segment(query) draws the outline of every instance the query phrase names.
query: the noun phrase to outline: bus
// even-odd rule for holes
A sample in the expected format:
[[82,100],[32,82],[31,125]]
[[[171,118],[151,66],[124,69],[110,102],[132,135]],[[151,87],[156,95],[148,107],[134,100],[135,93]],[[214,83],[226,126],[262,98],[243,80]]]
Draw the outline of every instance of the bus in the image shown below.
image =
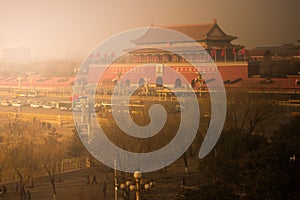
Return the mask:
[[57,102],[57,107],[56,105],[57,109],[65,111],[72,111],[72,101],[59,101],[61,102]]

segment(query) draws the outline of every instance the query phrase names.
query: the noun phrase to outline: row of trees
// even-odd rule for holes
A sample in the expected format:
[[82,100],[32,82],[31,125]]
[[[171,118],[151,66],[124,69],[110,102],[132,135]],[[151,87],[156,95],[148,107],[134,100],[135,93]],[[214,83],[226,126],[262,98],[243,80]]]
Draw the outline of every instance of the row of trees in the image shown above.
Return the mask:
[[[57,200],[57,183],[61,181],[61,172],[64,159],[76,159],[76,168],[80,168],[78,175],[88,178],[100,172],[106,177],[108,183],[113,185],[114,181],[112,170],[105,168],[97,160],[92,157],[83,145],[77,134],[76,130],[74,130],[72,135],[66,139],[66,137],[62,138],[62,134],[58,133],[54,127],[50,128],[44,128],[37,126],[37,123],[30,123],[15,119],[2,119],[0,127],[0,182],[16,179],[19,186],[19,196],[20,200],[24,199],[24,194],[22,191],[26,188],[35,186],[35,178],[38,176],[47,176],[52,189],[53,200]],[[74,197],[81,200],[90,199],[98,199],[103,195],[93,187],[90,188],[78,189]]]
[[56,199],[56,191],[55,184],[57,180],[57,175],[59,175],[60,164],[65,154],[64,150],[61,147],[61,141],[60,139],[61,135],[55,132],[55,129],[49,130],[42,129],[30,123],[26,123],[13,119],[6,119],[1,125],[1,135],[2,139],[0,151],[0,174],[1,182],[3,177],[12,178],[12,174],[15,174],[15,178],[17,178],[20,190],[20,200],[24,199],[22,190],[26,187],[34,187],[34,177],[43,174],[44,169],[46,171],[53,189],[53,199]]
[[238,114],[238,121],[249,125],[243,126],[233,120],[233,124],[239,124],[224,130],[216,146],[212,152],[199,162],[199,168],[201,172],[210,178],[211,182],[200,187],[199,190],[186,190],[181,194],[182,199],[264,199],[299,199],[300,197],[298,190],[300,187],[300,172],[299,170],[300,164],[299,160],[300,150],[299,146],[300,142],[300,118],[296,118],[274,130],[271,136],[268,136],[255,133],[256,126],[252,126],[256,120],[258,125],[265,119],[272,117],[267,115],[267,110],[254,110],[248,111],[245,109],[237,108]]
[[[0,161],[0,178],[12,179],[14,174],[18,181],[21,190],[27,187],[34,186],[34,179],[38,176],[47,174],[53,191],[53,199],[57,199],[56,189],[56,185],[60,178],[61,163],[64,158],[72,158],[81,159],[79,163],[86,163],[87,157],[91,167],[83,172],[86,174],[80,174],[87,177],[99,172],[105,176],[109,187],[114,186],[114,177],[111,169],[104,168],[97,160],[91,158],[91,155],[87,151],[80,140],[75,129],[72,137],[66,143],[62,144],[61,134],[57,133],[56,129],[51,129],[39,127],[36,123],[27,123],[17,119],[4,119],[0,129],[0,136],[2,136],[1,148]],[[153,141],[147,139],[132,142],[133,138],[128,138],[119,132],[120,131],[116,126],[109,124],[103,126],[107,133],[108,137],[122,147],[138,152],[147,152],[160,147],[166,143],[174,136],[167,133],[177,129],[177,122],[180,120],[179,113],[166,103],[167,110],[171,111],[167,124],[170,124],[159,135],[153,138]],[[99,198],[102,196],[91,187],[84,190],[80,190],[76,197],[79,199],[92,199],[94,195]],[[143,125],[149,123],[148,113],[144,113],[146,117],[143,118],[139,115],[132,116],[137,123]],[[124,181],[130,174],[118,172],[118,182]],[[23,199],[23,193],[20,192],[20,199]]]

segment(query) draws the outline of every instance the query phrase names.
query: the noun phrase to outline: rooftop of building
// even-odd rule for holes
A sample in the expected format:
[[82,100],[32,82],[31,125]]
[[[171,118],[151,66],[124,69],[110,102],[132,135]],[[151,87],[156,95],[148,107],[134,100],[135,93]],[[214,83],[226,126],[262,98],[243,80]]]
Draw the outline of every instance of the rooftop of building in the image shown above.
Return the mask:
[[170,34],[164,34],[167,32],[161,31],[161,28],[169,29],[175,31],[179,32],[189,37],[198,42],[208,40],[214,40],[214,41],[218,40],[231,41],[238,38],[236,36],[232,36],[227,34],[221,29],[216,20],[212,20],[214,21],[207,23],[185,24],[174,25],[162,26],[156,26],[152,25],[146,33],[141,37],[133,41],[134,43],[139,44],[162,43],[169,42],[173,43],[178,42],[183,42],[181,37],[177,35],[172,36],[170,40]]

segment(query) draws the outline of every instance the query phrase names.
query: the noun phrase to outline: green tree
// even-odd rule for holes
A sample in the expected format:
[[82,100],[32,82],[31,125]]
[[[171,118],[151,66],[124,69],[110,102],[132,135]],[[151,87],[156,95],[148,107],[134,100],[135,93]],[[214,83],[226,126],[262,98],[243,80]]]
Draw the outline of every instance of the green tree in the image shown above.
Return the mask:
[[299,199],[300,197],[299,193],[300,183],[300,164],[298,158],[300,154],[300,119],[298,118],[285,125],[280,127],[278,131],[275,132],[270,143],[262,146],[256,151],[250,153],[245,157],[241,163],[241,180],[245,189],[247,199]]
[[270,52],[267,52],[264,56],[264,58],[260,66],[260,73],[261,77],[270,78],[272,77],[273,73],[273,68],[274,62],[273,60]]
[[205,200],[232,200],[239,199],[238,197],[230,187],[219,182],[215,182],[217,183],[212,183],[201,187],[197,189],[186,189],[184,190],[182,195],[177,199],[188,200],[200,200],[198,199]]
[[260,147],[261,145],[265,144],[265,140],[262,136],[254,135],[247,134],[240,130],[236,129],[232,130],[223,132],[216,146],[213,151],[200,162],[199,166],[200,170],[210,177],[213,181],[217,181],[222,182],[225,184],[232,184],[238,186],[240,181],[239,173],[240,169],[239,163],[248,152],[254,151]]
[[200,189],[203,193],[193,191],[186,196],[186,199],[192,199],[195,197],[202,199],[217,199],[221,197],[223,192],[219,189],[221,185],[226,185],[230,190],[246,199],[300,199],[299,191],[300,185],[300,165],[299,161],[300,149],[300,118],[296,118],[289,123],[281,126],[278,130],[273,133],[272,137],[268,141],[262,136],[250,134],[239,129],[235,129],[223,132],[219,141],[214,150],[208,156],[201,160],[199,167],[203,173],[209,177],[212,181],[206,188],[208,190]]

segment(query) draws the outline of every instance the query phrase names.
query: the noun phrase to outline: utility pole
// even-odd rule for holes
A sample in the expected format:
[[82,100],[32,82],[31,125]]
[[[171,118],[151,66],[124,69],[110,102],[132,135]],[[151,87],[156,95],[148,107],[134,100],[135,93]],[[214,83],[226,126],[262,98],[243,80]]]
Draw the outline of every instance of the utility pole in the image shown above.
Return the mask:
[[18,82],[18,90],[22,89],[21,88],[21,82],[22,78],[19,74],[17,78]]
[[118,200],[118,196],[117,198],[118,193],[118,189],[117,176],[116,161],[115,159],[114,162],[114,192],[115,200]]

